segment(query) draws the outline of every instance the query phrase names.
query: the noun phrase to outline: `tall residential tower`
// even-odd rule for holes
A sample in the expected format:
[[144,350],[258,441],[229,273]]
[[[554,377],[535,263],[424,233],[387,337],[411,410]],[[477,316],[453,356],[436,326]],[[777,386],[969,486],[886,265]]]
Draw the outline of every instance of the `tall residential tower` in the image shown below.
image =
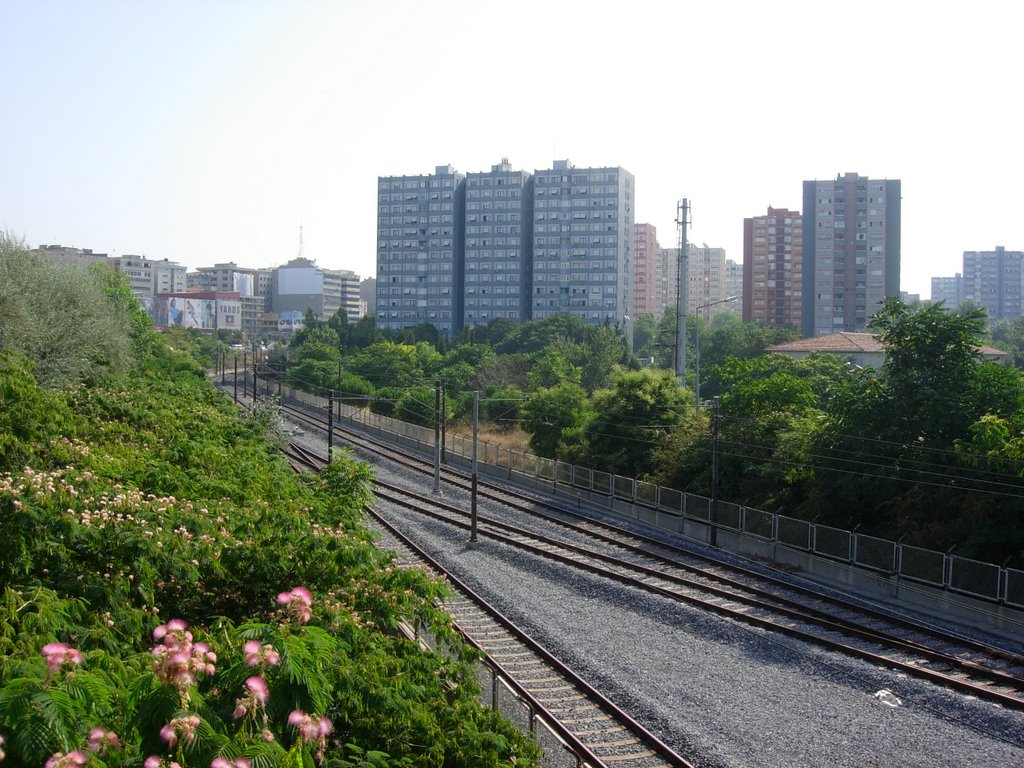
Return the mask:
[[1008,251],[999,245],[993,251],[964,251],[963,256],[963,299],[975,302],[984,307],[990,320],[1013,320],[1022,316],[1022,283],[1024,279],[1024,251]]
[[629,340],[632,333],[634,214],[634,176],[622,168],[576,168],[567,161],[555,161],[553,169],[534,172],[534,245],[532,319],[539,319],[558,313],[574,314],[592,323],[609,322],[623,327]]
[[900,240],[901,184],[899,180],[878,180],[847,173],[829,181],[804,181],[803,186],[802,332],[805,337],[829,334],[841,331],[862,332],[885,298],[900,295]]
[[526,172],[513,170],[506,157],[501,163],[493,166],[490,172],[467,174],[465,184],[465,292],[462,325],[486,325],[491,319],[499,318],[522,322],[529,317],[529,289],[531,282],[532,223],[530,218],[532,191],[532,177]]
[[432,175],[382,177],[378,178],[377,327],[398,330],[426,323],[434,326],[441,335],[451,338],[461,325],[463,305],[463,251],[461,242],[463,213],[463,177],[450,166],[438,166]]
[[767,326],[777,326],[800,330],[802,321],[802,232],[803,220],[799,212],[768,207],[767,214],[744,219],[743,289],[742,317],[745,322],[758,321]]

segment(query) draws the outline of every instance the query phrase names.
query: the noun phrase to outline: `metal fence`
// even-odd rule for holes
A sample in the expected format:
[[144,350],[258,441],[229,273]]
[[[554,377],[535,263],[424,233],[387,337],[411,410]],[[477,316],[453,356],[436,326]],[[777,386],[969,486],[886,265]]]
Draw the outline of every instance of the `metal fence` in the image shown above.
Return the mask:
[[[481,441],[478,446],[478,462],[483,466],[545,481],[555,490],[577,493],[586,492],[591,501],[602,501],[610,508],[617,502],[629,503],[637,517],[677,532],[682,530],[681,520],[727,529],[898,579],[905,579],[996,603],[1024,607],[1024,571],[1017,570],[819,524],[721,500],[715,506],[709,498],[594,469],[567,464]],[[433,450],[434,430],[375,414],[368,409],[336,403],[338,415],[372,433],[393,435],[425,451]],[[447,435],[445,449],[452,454],[471,459],[472,441],[463,435]],[[285,387],[284,396],[318,410],[326,408],[327,399]]]

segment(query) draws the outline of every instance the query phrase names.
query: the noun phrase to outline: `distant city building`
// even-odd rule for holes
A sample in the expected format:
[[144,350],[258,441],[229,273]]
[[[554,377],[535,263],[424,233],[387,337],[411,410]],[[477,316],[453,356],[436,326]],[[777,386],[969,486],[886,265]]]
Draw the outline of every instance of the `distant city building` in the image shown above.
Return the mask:
[[347,321],[352,323],[357,322],[360,316],[360,283],[359,276],[352,271],[324,269],[323,306],[324,319],[329,319],[342,310]]
[[244,296],[252,296],[257,294],[256,285],[256,270],[239,267],[233,262],[214,264],[214,267],[200,267],[196,271],[188,273],[187,285],[189,289],[195,289],[207,291],[234,291]]
[[635,184],[633,175],[621,167],[576,168],[566,160],[555,162],[552,170],[536,171],[534,178],[534,253],[532,319],[541,319],[559,313],[569,313],[595,324],[609,322],[624,328],[627,340],[631,338],[633,293],[634,199]]
[[361,317],[368,316],[372,318],[376,318],[376,299],[377,281],[375,277],[369,277],[362,280],[360,284],[360,298],[362,309]]
[[153,290],[154,294],[179,292],[187,290],[187,268],[182,265],[164,260],[152,262]]
[[722,248],[710,247],[706,244],[699,246],[689,242],[687,272],[688,278],[687,313],[709,320],[722,312],[736,311],[740,310],[740,302],[724,302],[731,295],[726,292],[726,251]]
[[123,273],[128,281],[131,291],[147,309],[151,306],[156,293],[180,292],[185,290],[187,285],[186,274],[186,267],[166,259],[160,260],[151,260],[143,256],[126,254],[119,257],[109,257],[106,262],[116,271]]
[[725,293],[727,297],[737,296],[736,303],[730,302],[725,308],[725,310],[740,315],[742,311],[743,273],[743,264],[727,258],[725,264],[724,280],[725,288]]
[[1022,263],[1024,255],[1021,251],[1006,251],[1003,246],[997,246],[994,251],[964,251],[963,256],[963,299],[979,304],[986,310],[989,320],[1014,320],[1022,316]]
[[465,324],[484,324],[495,318],[525,320],[567,311],[591,322],[630,326],[633,309],[633,176],[620,167],[577,169],[567,161],[556,161],[552,169],[529,173],[513,170],[506,159],[486,173],[457,174],[450,166],[439,166],[432,175],[380,177],[378,181],[378,251],[376,311],[377,327],[398,330],[428,323],[449,338]]
[[250,337],[257,337],[264,334],[264,316],[266,312],[266,299],[262,296],[240,294],[241,322],[241,332]]
[[803,182],[802,331],[804,336],[826,335],[839,331],[859,332],[865,329],[868,321],[887,296],[899,296],[900,262],[901,187],[900,180],[878,180],[847,173],[828,181],[807,181]]
[[532,275],[532,224],[531,220],[533,183],[530,173],[512,169],[506,157],[488,172],[468,173],[465,178],[465,229],[463,326],[485,325],[492,319],[499,318],[521,322],[529,317],[528,298]]
[[324,294],[325,287],[324,270],[320,268],[310,259],[298,257],[273,271],[271,295],[269,310],[281,317],[293,317],[294,312],[303,316],[309,308],[318,320],[326,320]]
[[655,262],[655,316],[659,320],[668,308],[678,306],[678,296],[679,248],[666,248],[658,247]]
[[745,322],[756,321],[770,327],[784,327],[799,331],[802,321],[802,286],[803,218],[799,212],[783,208],[777,209],[768,206],[766,214],[744,219],[744,241],[742,294],[742,317]]
[[451,338],[460,327],[463,308],[463,252],[461,240],[463,217],[463,177],[450,166],[437,166],[434,173],[426,175],[379,177],[377,201],[377,328],[399,330],[425,323],[433,324],[441,335]]
[[964,301],[964,284],[962,274],[958,272],[953,277],[931,277],[931,303],[943,302],[945,307],[953,309],[959,306]]
[[903,302],[909,305],[915,305],[921,303],[920,294],[912,293],[905,291],[900,291],[900,297]]
[[268,307],[270,306],[273,292],[273,284],[275,272],[273,268],[255,269],[255,291],[256,295],[263,296]]
[[657,309],[658,272],[657,268],[658,246],[655,226],[647,223],[635,223],[634,257],[634,284],[633,305],[636,314],[649,313],[658,316]]
[[35,250],[52,262],[84,267],[90,264],[100,262],[106,263],[108,258],[107,253],[95,253],[90,249],[42,244]]

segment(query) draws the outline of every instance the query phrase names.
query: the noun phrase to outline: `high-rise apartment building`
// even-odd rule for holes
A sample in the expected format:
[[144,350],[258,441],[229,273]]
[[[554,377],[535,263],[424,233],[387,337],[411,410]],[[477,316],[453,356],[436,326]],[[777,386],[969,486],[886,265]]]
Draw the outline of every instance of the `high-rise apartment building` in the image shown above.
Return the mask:
[[802,282],[803,220],[800,212],[768,207],[766,214],[744,219],[744,239],[742,299],[742,317],[745,322],[758,321],[769,327],[777,326],[800,330],[802,323]]
[[735,303],[730,302],[725,310],[739,314],[742,309],[743,275],[743,264],[727,258],[725,262],[724,283],[725,287],[724,291],[727,297],[735,297]]
[[963,256],[963,298],[981,305],[987,311],[989,320],[1013,320],[1022,316],[1022,287],[1024,251],[1006,251],[1003,246],[997,246],[994,251],[964,251]]
[[451,166],[438,166],[431,175],[379,177],[377,215],[377,327],[398,330],[426,323],[434,325],[442,335],[451,338],[461,325],[463,306],[463,248],[461,243],[464,199],[463,175],[456,173]]
[[465,177],[464,294],[462,326],[485,325],[492,319],[499,318],[522,322],[529,317],[529,290],[532,274],[532,224],[530,216],[532,208],[532,179],[529,173],[512,169],[506,157],[489,172],[469,173]]
[[558,313],[574,314],[592,323],[610,322],[624,328],[627,340],[631,338],[633,289],[632,251],[634,243],[634,176],[622,168],[576,168],[567,161],[556,161],[551,170],[536,171],[534,177],[534,246],[532,319],[540,319]]
[[945,276],[931,278],[931,303],[943,302],[946,309],[954,309],[964,301],[964,281],[961,273],[956,273],[953,277]]
[[899,296],[901,188],[900,181],[871,179],[848,172],[828,181],[807,181],[803,182],[802,332],[805,337],[842,331],[859,332],[865,330],[868,321],[887,296]]
[[635,223],[634,256],[634,282],[633,305],[635,314],[648,313],[657,316],[657,297],[658,275],[657,264],[658,244],[655,226],[647,223]]
[[679,247],[664,248],[658,247],[655,262],[656,281],[655,292],[655,317],[660,320],[667,308],[678,306]]
[[710,247],[706,244],[699,246],[693,243],[688,243],[687,278],[687,314],[696,315],[708,320],[720,313],[735,310],[724,301],[730,295],[726,293],[726,251],[722,248]]

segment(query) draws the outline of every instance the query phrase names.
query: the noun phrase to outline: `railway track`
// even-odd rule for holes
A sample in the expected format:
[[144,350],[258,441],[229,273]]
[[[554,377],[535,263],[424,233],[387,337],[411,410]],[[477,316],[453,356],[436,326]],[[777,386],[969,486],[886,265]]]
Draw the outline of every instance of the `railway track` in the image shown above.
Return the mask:
[[[497,486],[481,483],[480,496],[531,518],[530,529],[482,515],[479,519],[480,533],[544,557],[749,624],[810,642],[1014,709],[1024,709],[1024,657],[948,631],[865,606],[749,569],[730,565],[606,523],[600,522]],[[377,484],[378,496],[468,529],[468,514],[464,509],[387,484]],[[430,463],[390,446],[383,447],[362,434],[336,427],[336,432],[352,444],[425,474],[434,471]],[[289,414],[323,430],[327,425],[301,409]],[[464,475],[445,469],[446,482],[464,488],[470,487]]]
[[494,668],[506,679],[515,683],[517,696],[529,706],[532,715],[539,715],[568,749],[575,754],[579,765],[630,768],[653,768],[660,766],[690,768],[694,765],[676,753],[599,692],[427,554],[376,511],[368,510],[371,517],[387,536],[386,547],[398,554],[401,565],[426,565],[436,576],[444,575],[453,590],[453,596],[445,601],[444,606],[460,633],[489,659]]
[[[403,534],[376,510],[368,507],[367,512],[387,540],[383,543],[396,554],[400,567],[424,566],[437,577],[443,576],[452,587],[452,596],[443,603],[457,630],[469,644],[481,652],[494,672],[510,685],[515,695],[529,708],[531,719],[539,717],[567,750],[575,755],[578,765],[599,768],[691,768],[693,764],[680,756],[564,664]],[[326,457],[291,442],[283,451],[297,471],[317,471],[327,465]],[[497,705],[497,691],[495,687],[492,704]],[[497,686],[496,676],[491,684]]]

